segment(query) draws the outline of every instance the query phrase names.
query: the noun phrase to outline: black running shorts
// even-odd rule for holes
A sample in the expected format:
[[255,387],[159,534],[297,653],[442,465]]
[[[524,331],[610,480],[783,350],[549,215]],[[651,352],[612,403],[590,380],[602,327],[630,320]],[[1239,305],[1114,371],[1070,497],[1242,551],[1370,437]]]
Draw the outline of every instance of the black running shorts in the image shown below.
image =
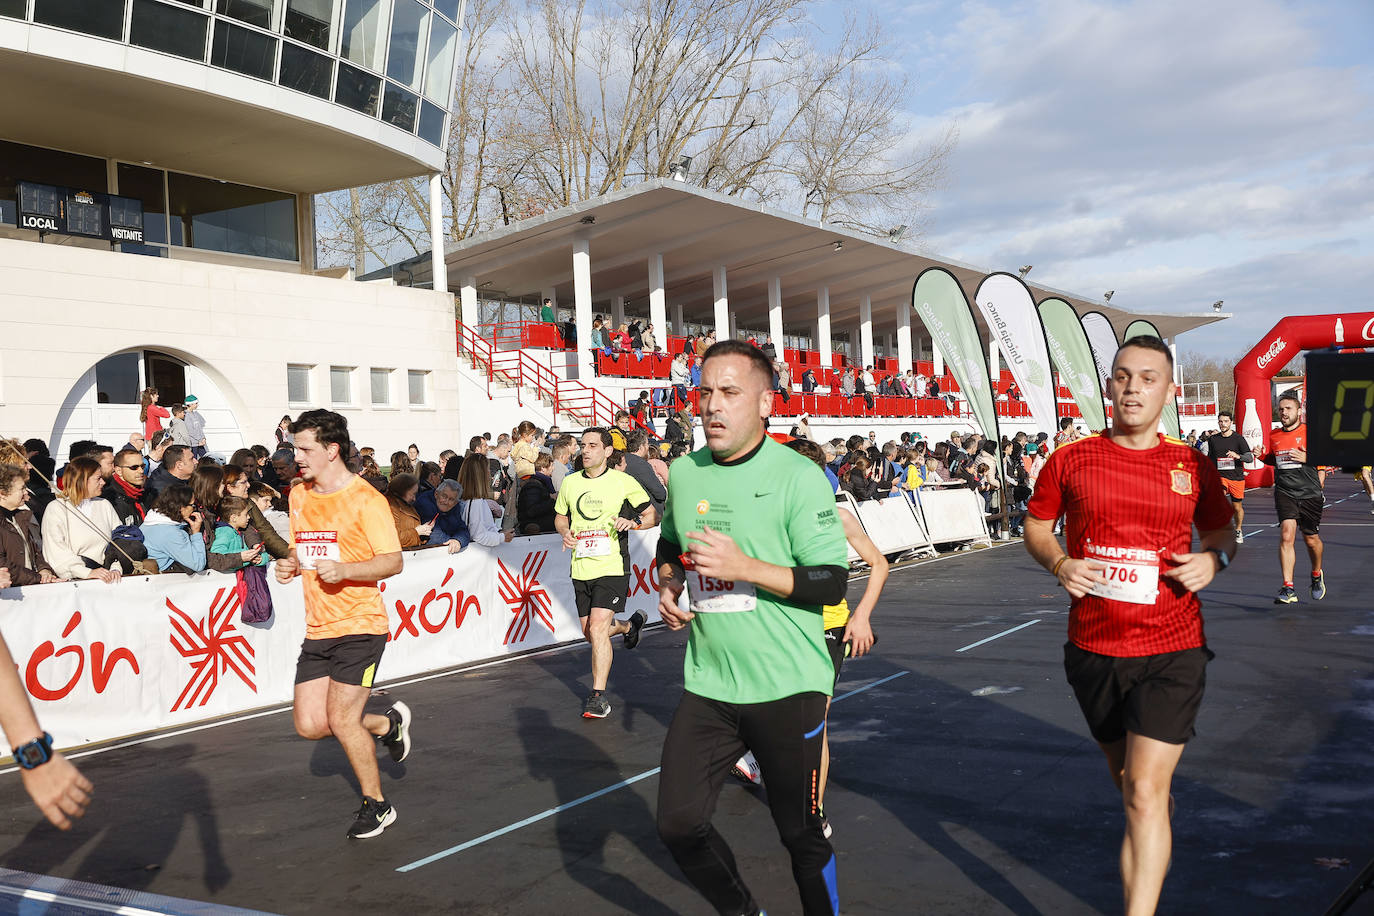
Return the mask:
[[1324,497],[1320,495],[1302,499],[1294,498],[1275,487],[1274,496],[1277,515],[1280,521],[1291,519],[1297,520],[1299,529],[1303,535],[1318,535],[1324,507]]
[[324,639],[304,639],[298,660],[295,683],[298,684],[324,677],[343,684],[371,687],[387,641],[387,635],[360,634]]
[[844,642],[844,637],[846,625],[825,630],[826,646],[833,664],[835,673],[835,679],[834,684],[837,686],[843,662],[848,653],[849,645]]
[[592,608],[609,609],[613,614],[622,610],[625,606],[629,591],[629,575],[601,577],[587,580],[573,580],[575,601],[579,617],[588,617]]
[[1205,647],[1141,657],[1121,658],[1088,652],[1069,642],[1064,647],[1064,669],[1094,739],[1103,744],[1122,740],[1128,732],[1172,744],[1185,744],[1195,733],[1194,726],[1204,691],[1206,665],[1214,655]]

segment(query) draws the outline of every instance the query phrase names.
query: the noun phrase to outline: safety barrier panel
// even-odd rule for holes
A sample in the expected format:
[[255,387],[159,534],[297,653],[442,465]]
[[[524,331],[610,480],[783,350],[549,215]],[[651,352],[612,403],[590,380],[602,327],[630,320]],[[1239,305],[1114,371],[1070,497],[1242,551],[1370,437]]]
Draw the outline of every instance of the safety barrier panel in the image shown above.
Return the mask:
[[858,504],[858,517],[869,537],[884,555],[903,554],[913,551],[934,552],[934,547],[915,508],[902,493],[880,500],[869,500]]
[[[291,701],[296,661],[305,630],[302,584],[278,585],[268,570],[275,615],[265,624],[243,624],[233,576],[217,573],[128,578],[113,586],[91,581],[8,589],[0,595],[0,625],[39,718],[59,747],[66,748],[197,722]],[[569,560],[558,535],[519,538],[495,548],[470,547],[453,556],[440,549],[406,552],[404,571],[384,582],[382,595],[389,619],[389,641],[378,675],[391,680],[582,638],[573,596]],[[658,586],[653,560],[659,531],[630,532],[631,589],[625,612],[643,611],[651,621],[657,620]]]
[[962,486],[950,489],[922,488],[919,494],[920,507],[925,529],[932,544],[990,540],[982,497],[974,491]]

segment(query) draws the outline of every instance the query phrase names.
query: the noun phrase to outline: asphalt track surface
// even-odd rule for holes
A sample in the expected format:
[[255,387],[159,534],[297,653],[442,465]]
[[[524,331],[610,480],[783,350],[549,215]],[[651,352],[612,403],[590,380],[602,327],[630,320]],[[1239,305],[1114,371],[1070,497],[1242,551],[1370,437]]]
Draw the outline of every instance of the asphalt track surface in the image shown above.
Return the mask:
[[[66,835],[39,822],[12,772],[0,835],[0,867],[182,900],[148,912],[202,912],[190,900],[276,913],[709,914],[654,833],[657,775],[662,738],[680,693],[684,637],[657,627],[633,653],[616,649],[607,720],[582,720],[579,706],[589,678],[587,649],[578,647],[384,689],[414,709],[414,754],[400,766],[381,756],[384,789],[399,811],[399,821],[377,840],[347,841],[357,790],[338,744],[300,740],[285,711],[84,757],[79,764],[98,789],[88,816]],[[844,913],[950,914],[1111,913],[1120,911],[1117,853],[1123,822],[1120,803],[1062,675],[1067,598],[1015,543],[896,569],[874,618],[881,641],[874,656],[848,663],[841,683],[831,719],[833,766],[828,798]],[[1268,491],[1251,492],[1241,555],[1203,596],[1213,661],[1198,728],[1177,772],[1174,858],[1160,910],[1165,913],[1321,914],[1374,856],[1374,521],[1369,501],[1346,474],[1330,481],[1324,532],[1329,595],[1317,604],[1306,595],[1307,561],[1299,546],[1299,605],[1275,607],[1277,530]],[[730,781],[715,816],[756,896],[774,916],[799,911],[788,865],[759,791]],[[0,894],[0,912],[85,913],[97,910],[41,904]],[[1350,912],[1374,912],[1368,893]]]

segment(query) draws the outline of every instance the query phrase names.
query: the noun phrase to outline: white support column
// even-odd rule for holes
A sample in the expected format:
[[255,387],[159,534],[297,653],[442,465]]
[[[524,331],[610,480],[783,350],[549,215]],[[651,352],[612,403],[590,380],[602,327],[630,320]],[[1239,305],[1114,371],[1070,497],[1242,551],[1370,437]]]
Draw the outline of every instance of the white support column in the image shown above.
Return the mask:
[[781,290],[781,281],[779,277],[771,278],[768,285],[769,316],[769,334],[779,358],[782,358],[784,347],[784,335],[782,315]]
[[945,370],[943,356],[941,352],[932,338],[932,349],[934,366],[933,367],[934,374],[937,378],[944,376]]
[[666,353],[668,336],[664,284],[663,258],[661,254],[650,255],[648,262],[649,313],[649,322],[653,327],[656,340]]
[[431,259],[431,270],[434,290],[448,293],[447,267],[445,258],[444,243],[446,236],[443,229],[442,189],[440,173],[436,173],[430,177],[429,188]]
[[893,341],[893,337],[891,333],[884,333],[883,338],[883,358],[891,358],[894,352]]
[[872,324],[872,311],[871,296],[867,293],[863,293],[860,298],[859,349],[859,359],[862,366],[867,367],[875,364],[873,341]]
[[477,282],[475,276],[467,275],[462,278],[460,289],[460,320],[476,333],[476,328],[480,321],[477,299]]
[[896,308],[897,316],[897,354],[899,369],[902,373],[913,370],[912,339],[910,320],[910,303],[906,300],[900,300]]
[[578,238],[573,241],[572,256],[575,317],[578,343],[576,353],[577,377],[582,380],[590,380],[594,375],[590,345],[592,321],[592,299],[589,239]]
[[[676,303],[673,307],[673,316],[672,333],[678,336],[685,336],[685,324],[682,303]],[[666,348],[666,336],[665,339],[665,350]]]
[[717,342],[731,338],[730,318],[728,303],[726,268],[722,264],[713,269],[714,319]]
[[[1181,374],[1181,367],[1179,363],[1176,339],[1171,337],[1166,341],[1172,356],[1174,367],[1174,381],[1176,386],[1180,386],[1184,383]],[[1181,389],[1177,394],[1182,395]]]
[[988,362],[991,381],[995,387],[1001,376],[999,360],[999,352],[995,335],[990,334],[988,342]]
[[614,327],[618,328],[621,324],[625,323],[625,296],[618,296],[613,298],[612,305],[612,319]]
[[822,366],[826,368],[833,368],[830,316],[830,305],[828,287],[822,285],[817,292],[817,349],[820,353]]

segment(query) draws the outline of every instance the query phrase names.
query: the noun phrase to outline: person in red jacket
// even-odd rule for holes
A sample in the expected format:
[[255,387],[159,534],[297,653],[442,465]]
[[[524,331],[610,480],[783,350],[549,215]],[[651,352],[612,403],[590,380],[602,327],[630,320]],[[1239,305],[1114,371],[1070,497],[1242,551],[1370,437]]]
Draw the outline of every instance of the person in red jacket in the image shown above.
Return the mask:
[[154,433],[162,429],[162,421],[170,418],[170,411],[158,405],[159,395],[158,389],[150,387],[142,391],[140,414],[139,419],[144,425],[144,431],[145,439],[151,441]]

